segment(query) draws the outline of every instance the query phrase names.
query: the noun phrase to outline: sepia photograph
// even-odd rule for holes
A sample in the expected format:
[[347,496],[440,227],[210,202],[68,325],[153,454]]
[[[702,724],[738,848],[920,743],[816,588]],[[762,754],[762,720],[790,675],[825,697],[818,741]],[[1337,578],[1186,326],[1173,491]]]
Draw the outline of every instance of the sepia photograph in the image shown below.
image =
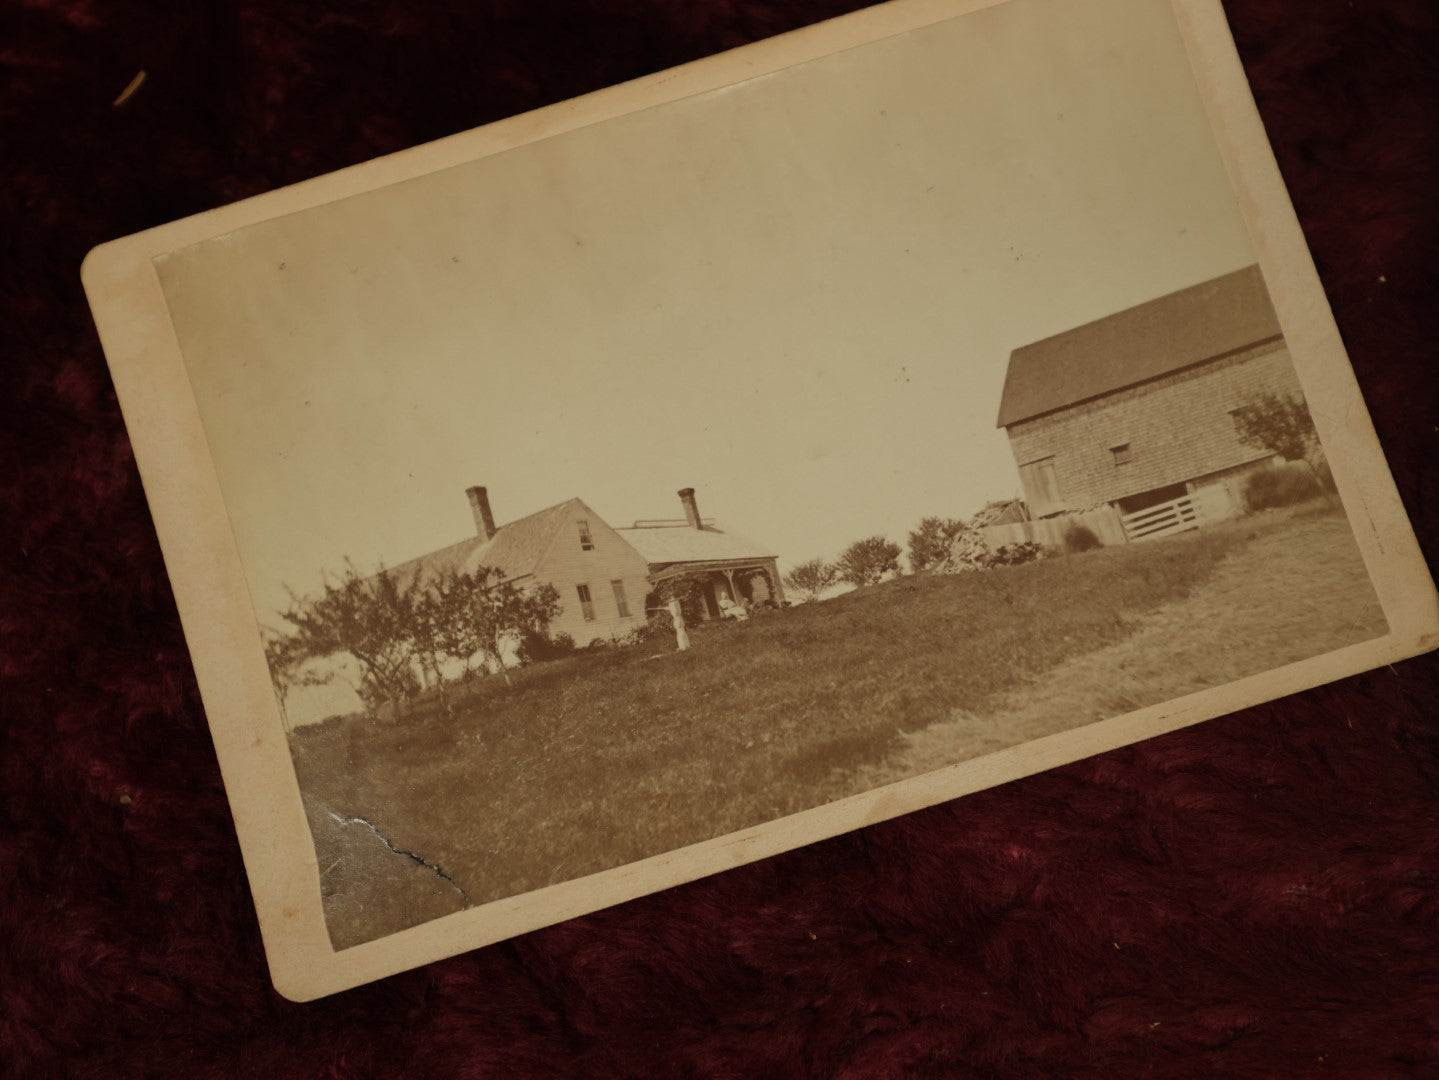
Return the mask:
[[163,258],[158,268],[240,553],[313,839],[329,937],[339,950],[456,912],[672,851],[972,758],[1378,637],[1387,631],[1194,84],[1168,2],[1015,0],[710,94],[671,102],[398,185],[239,230]]

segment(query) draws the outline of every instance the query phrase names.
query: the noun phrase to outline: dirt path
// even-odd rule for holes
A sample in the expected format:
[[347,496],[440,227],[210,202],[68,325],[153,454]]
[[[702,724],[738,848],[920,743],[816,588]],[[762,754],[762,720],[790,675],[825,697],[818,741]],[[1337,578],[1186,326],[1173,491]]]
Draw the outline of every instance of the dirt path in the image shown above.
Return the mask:
[[1132,637],[1066,662],[1006,698],[984,717],[957,712],[954,718],[905,735],[903,747],[880,764],[863,770],[858,782],[865,787],[884,784],[1231,681],[1385,634],[1388,629],[1346,521],[1335,513],[1298,516],[1281,528],[1258,533],[1188,597],[1144,617]]

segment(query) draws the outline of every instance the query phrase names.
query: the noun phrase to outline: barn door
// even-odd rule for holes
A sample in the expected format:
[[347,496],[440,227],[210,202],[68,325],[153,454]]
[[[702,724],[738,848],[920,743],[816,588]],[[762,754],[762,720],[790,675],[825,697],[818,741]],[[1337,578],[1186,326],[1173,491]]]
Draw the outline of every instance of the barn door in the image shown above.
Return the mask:
[[1031,515],[1035,517],[1041,517],[1065,508],[1059,489],[1055,465],[1055,460],[1052,456],[1021,466],[1019,472]]

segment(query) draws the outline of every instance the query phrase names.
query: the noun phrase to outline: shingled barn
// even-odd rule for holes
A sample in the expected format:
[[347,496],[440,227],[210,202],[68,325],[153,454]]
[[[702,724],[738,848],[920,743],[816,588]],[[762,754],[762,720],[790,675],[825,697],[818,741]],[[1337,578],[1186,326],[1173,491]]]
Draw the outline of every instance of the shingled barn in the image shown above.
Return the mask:
[[1041,518],[1108,505],[1120,513],[1129,540],[1161,535],[1228,517],[1242,511],[1244,478],[1277,460],[1271,452],[1240,442],[1233,412],[1265,393],[1303,398],[1285,341],[1258,267],[1252,266],[1145,303],[1015,350],[1011,355],[997,424],[1006,430],[1032,517]]

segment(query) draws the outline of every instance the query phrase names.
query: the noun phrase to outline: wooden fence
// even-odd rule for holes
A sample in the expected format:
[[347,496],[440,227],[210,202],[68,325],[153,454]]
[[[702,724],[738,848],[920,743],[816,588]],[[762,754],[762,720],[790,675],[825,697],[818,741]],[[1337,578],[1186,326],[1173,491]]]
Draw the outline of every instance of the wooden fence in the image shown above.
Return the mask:
[[1063,548],[1065,532],[1077,526],[1087,527],[1105,545],[1124,544],[1129,539],[1119,512],[1108,505],[1089,510],[1042,519],[982,527],[982,532],[988,546],[993,550],[1005,545],[1029,541],[1051,548]]
[[1124,530],[1131,541],[1155,539],[1200,527],[1200,516],[1193,497],[1186,495],[1121,517]]

